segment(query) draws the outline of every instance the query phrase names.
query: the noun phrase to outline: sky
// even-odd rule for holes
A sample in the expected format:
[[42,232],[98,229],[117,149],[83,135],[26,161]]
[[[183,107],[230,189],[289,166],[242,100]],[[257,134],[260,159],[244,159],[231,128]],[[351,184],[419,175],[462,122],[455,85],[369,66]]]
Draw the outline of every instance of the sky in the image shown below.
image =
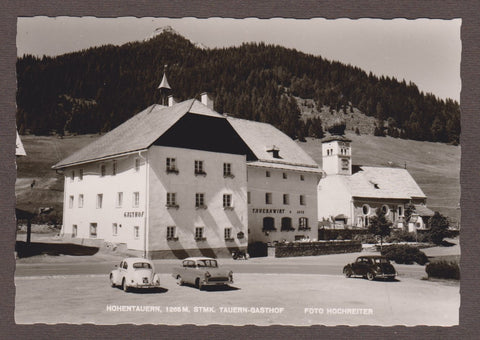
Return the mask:
[[389,20],[375,19],[363,19],[353,20],[344,18],[331,20],[321,18],[309,19],[259,19],[255,18],[239,19],[217,18],[200,19],[194,18],[136,18],[132,17],[110,18],[80,17],[33,17],[17,19],[17,55],[31,54],[39,56],[54,56],[87,48],[107,44],[119,45],[132,41],[143,40],[151,35],[156,28],[168,25],[191,41],[202,44],[209,48],[237,46],[245,42],[263,42],[293,48],[306,53],[353,65],[379,76],[383,75],[415,83],[421,91],[431,93],[442,99],[449,98],[459,101],[461,86],[460,72],[461,52],[461,19],[446,20],[436,19],[418,19],[414,20],[398,19]]

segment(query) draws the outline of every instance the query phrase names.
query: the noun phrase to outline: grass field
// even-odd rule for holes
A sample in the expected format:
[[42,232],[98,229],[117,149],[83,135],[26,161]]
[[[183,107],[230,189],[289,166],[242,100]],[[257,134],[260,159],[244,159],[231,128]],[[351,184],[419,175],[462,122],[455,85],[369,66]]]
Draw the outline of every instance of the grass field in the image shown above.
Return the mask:
[[[365,135],[346,134],[353,141],[352,146],[353,164],[380,166],[389,166],[389,164],[402,167],[406,164],[407,168],[428,197],[427,203],[430,208],[459,221],[460,215],[459,203],[460,197],[460,146],[453,146],[439,143],[423,142]],[[57,212],[62,212],[63,196],[63,176],[52,170],[51,166],[75,151],[97,139],[99,135],[84,135],[78,136],[66,137],[62,139],[55,137],[22,136],[22,140],[28,156],[17,158],[17,179],[16,186],[17,204],[21,207],[31,209],[37,209],[41,207],[53,207]],[[308,138],[307,142],[298,144],[321,165],[322,161],[320,140]],[[35,179],[35,185],[30,186]]]

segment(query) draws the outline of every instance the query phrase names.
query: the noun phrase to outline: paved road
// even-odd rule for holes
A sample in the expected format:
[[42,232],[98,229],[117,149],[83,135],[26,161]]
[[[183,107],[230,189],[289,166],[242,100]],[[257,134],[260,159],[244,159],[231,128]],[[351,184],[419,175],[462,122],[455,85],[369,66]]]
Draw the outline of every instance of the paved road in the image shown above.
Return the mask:
[[[311,274],[334,275],[342,275],[342,270],[344,265],[355,260],[360,253],[353,253],[349,254],[339,254],[319,256],[288,258],[254,258],[247,260],[218,259],[222,266],[227,266],[235,273],[254,273],[277,274]],[[113,269],[114,265],[119,263],[120,258],[97,262],[87,257],[70,257],[68,262],[59,262],[41,263],[17,263],[15,277],[36,276],[71,275],[84,275],[107,274]],[[420,278],[425,276],[425,267],[417,265],[394,265],[400,276]],[[154,262],[157,273],[171,273],[173,267],[179,264],[180,260],[155,260]]]
[[345,278],[339,275],[272,274],[252,274],[236,273],[234,277],[235,282],[230,289],[215,289],[200,291],[190,286],[179,286],[169,274],[160,274],[161,288],[154,291],[126,293],[119,289],[110,287],[108,277],[95,275],[72,275],[52,277],[15,277],[16,293],[15,321],[22,324],[41,323],[75,323],[116,324],[123,323],[177,325],[186,324],[206,325],[211,324],[242,325],[271,325],[275,324],[304,326],[315,325],[379,325],[383,326],[404,325],[430,325],[449,326],[458,324],[458,311],[460,303],[459,286],[404,277],[394,281],[370,281],[359,278]]

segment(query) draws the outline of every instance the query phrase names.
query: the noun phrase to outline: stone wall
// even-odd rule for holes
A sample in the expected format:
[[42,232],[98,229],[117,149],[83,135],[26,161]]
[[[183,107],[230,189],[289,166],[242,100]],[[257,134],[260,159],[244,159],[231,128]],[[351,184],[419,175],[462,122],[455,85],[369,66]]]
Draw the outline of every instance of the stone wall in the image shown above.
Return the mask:
[[329,241],[307,242],[302,242],[280,243],[275,246],[275,257],[286,257],[309,256],[344,253],[361,252],[362,250],[362,245],[360,241],[349,241]]

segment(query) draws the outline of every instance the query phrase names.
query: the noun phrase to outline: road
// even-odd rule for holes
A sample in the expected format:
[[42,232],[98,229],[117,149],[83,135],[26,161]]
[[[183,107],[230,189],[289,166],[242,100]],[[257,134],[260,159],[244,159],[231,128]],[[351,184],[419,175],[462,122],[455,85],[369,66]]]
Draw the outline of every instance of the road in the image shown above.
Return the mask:
[[[252,258],[248,260],[219,259],[219,263],[224,266],[228,266],[234,273],[254,273],[277,274],[311,274],[334,275],[341,275],[343,266],[350,262],[353,262],[360,253],[353,253],[349,254],[340,254],[291,258],[275,258],[271,257],[263,258]],[[97,262],[87,259],[90,257],[76,257],[70,256],[67,260],[59,258],[58,261],[46,263],[23,263],[18,260],[15,273],[15,277],[38,276],[71,275],[94,275],[107,274],[113,269],[114,265],[120,263],[120,258],[114,258]],[[400,276],[420,278],[425,276],[425,267],[417,265],[395,265]],[[181,260],[155,260],[154,262],[157,273],[171,273],[173,267],[179,264]]]
[[96,275],[74,275],[50,277],[15,277],[16,293],[15,322],[21,324],[44,323],[70,323],[119,324],[123,323],[175,325],[189,324],[202,325],[216,324],[233,325],[294,325],[298,326],[321,325],[378,325],[382,326],[405,325],[428,325],[449,326],[458,324],[458,311],[460,303],[459,286],[410,278],[401,278],[395,281],[370,281],[360,278],[345,278],[340,275],[283,274],[258,274],[236,273],[231,287],[224,289],[212,289],[201,291],[191,286],[178,286],[171,275],[160,274],[161,288],[153,291],[124,293],[121,289],[110,287],[108,277]]

